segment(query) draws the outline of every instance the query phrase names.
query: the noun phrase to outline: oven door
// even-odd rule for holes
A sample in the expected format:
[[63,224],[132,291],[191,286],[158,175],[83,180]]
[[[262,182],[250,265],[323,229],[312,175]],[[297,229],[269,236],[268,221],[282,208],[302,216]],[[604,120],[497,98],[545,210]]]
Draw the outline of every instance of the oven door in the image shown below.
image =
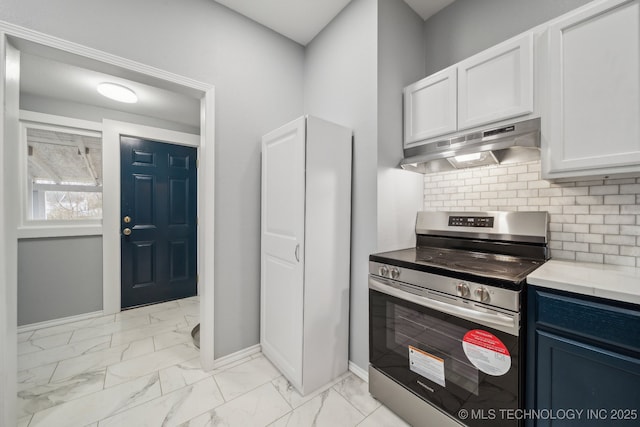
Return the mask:
[[519,336],[519,314],[499,311],[481,304],[390,280],[369,276],[370,339],[370,364],[404,387],[464,424],[470,426],[518,426],[520,421],[511,419],[515,409],[522,408],[521,343]]

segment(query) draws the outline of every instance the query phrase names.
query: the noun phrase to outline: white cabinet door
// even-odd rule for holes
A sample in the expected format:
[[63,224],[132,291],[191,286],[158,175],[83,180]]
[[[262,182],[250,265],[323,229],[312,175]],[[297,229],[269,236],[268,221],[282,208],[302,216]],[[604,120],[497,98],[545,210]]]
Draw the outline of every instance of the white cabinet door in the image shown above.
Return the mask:
[[549,45],[549,87],[547,92],[549,114],[543,118],[543,175],[552,178],[640,171],[640,6],[638,0],[613,0],[606,2],[600,2],[553,25],[548,29]]
[[302,380],[304,268],[303,263],[304,256],[305,162],[305,118],[303,117],[280,128],[264,136],[262,142],[262,211],[261,314],[261,340],[262,350],[295,385],[299,387]]
[[451,67],[412,84],[404,89],[404,104],[405,126],[404,137],[405,147],[410,146],[414,143],[456,131],[456,67]]
[[533,34],[527,34],[524,36],[504,43],[480,53],[458,64],[458,129],[465,129],[531,113],[533,112]]

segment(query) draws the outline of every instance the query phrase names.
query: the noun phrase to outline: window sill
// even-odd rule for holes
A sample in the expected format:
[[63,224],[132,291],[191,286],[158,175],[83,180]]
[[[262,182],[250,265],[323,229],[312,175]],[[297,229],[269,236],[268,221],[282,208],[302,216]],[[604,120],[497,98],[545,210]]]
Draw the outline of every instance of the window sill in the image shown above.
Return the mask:
[[103,232],[103,228],[101,224],[74,224],[72,225],[39,225],[37,226],[31,225],[19,227],[17,230],[17,236],[19,239],[42,238],[67,237],[94,236],[102,236]]

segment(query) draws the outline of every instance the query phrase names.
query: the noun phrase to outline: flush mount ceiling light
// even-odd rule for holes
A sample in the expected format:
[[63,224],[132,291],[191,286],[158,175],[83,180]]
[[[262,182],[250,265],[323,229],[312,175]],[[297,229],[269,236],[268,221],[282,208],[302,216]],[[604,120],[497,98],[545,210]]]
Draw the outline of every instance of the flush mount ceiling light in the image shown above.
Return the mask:
[[113,100],[125,103],[136,103],[138,100],[138,98],[134,91],[122,85],[108,82],[104,82],[97,85],[97,91],[102,95]]

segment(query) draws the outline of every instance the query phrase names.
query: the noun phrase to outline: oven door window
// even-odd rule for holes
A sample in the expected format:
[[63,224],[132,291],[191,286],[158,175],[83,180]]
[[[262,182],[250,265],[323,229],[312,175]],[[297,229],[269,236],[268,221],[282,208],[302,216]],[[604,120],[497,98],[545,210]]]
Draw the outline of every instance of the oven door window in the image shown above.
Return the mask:
[[[370,361],[373,366],[421,397],[456,417],[460,409],[476,410],[481,409],[486,410],[518,409],[520,380],[518,371],[519,359],[519,342],[518,337],[397,298],[370,289]],[[478,340],[488,339],[487,350]],[[500,419],[495,419],[495,425],[500,425]],[[467,424],[472,425],[472,420],[464,420]]]

